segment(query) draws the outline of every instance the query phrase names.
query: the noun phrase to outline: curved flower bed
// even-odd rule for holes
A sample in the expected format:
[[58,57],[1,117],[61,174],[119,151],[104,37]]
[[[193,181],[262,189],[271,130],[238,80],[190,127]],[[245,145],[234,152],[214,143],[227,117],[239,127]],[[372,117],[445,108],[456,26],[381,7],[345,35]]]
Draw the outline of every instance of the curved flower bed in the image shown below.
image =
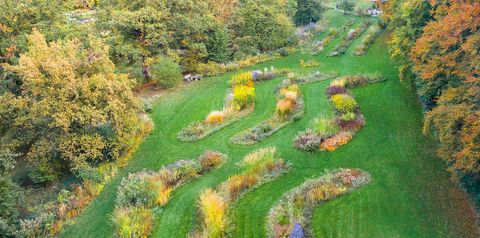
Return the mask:
[[190,233],[189,237],[207,237],[211,238],[228,237],[228,232],[232,229],[231,224],[231,218],[229,215],[229,211],[234,205],[237,200],[261,185],[277,178],[281,175],[288,172],[291,167],[291,165],[279,157],[275,147],[260,149],[247,155],[239,165],[243,167],[244,171],[231,177],[226,181],[217,186],[215,189],[209,188],[203,191],[200,195],[200,199],[198,203],[197,222],[195,229]]
[[[264,139],[269,137],[281,128],[302,118],[305,112],[305,108],[303,98],[300,87],[302,85],[324,80],[333,77],[333,74],[328,74],[318,72],[295,80],[293,75],[288,76],[291,78],[285,80],[276,86],[275,94],[278,102],[277,105],[277,109],[274,116],[268,120],[264,121],[253,127],[235,135],[230,140],[231,144],[242,145],[249,145],[261,142]],[[284,106],[287,108],[282,108]]]
[[189,125],[181,130],[177,135],[177,140],[184,142],[194,142],[210,135],[236,122],[241,118],[250,115],[254,110],[254,100],[255,96],[254,89],[254,82],[261,82],[270,80],[279,77],[285,76],[290,70],[286,68],[280,69],[276,69],[272,66],[270,70],[266,68],[262,71],[254,71],[244,72],[238,75],[233,76],[231,81],[228,84],[227,95],[224,102],[224,106],[222,111],[213,111],[207,116],[205,120],[198,122],[193,122]]
[[344,32],[350,27],[354,25],[356,21],[355,19],[352,19],[346,23],[341,27],[336,29],[334,28],[330,28],[328,34],[328,35],[323,41],[323,46],[325,46],[329,44],[333,41],[340,35]]
[[325,150],[332,151],[347,143],[365,123],[365,121],[352,94],[348,89],[362,86],[366,86],[375,83],[385,81],[385,77],[379,74],[367,74],[361,75],[360,74],[353,76],[345,76],[337,79],[331,82],[330,87],[326,88],[325,93],[331,105],[336,117],[332,119],[324,118],[318,118],[313,121],[313,129],[307,128],[305,132],[301,131],[294,137],[294,148],[310,153],[320,150]]
[[367,54],[368,49],[373,43],[377,37],[381,34],[383,30],[376,24],[371,26],[370,26],[367,32],[367,34],[363,39],[362,44],[358,45],[356,48],[354,53],[353,54],[357,56],[362,56]]
[[313,231],[311,225],[311,218],[315,208],[319,205],[329,200],[334,199],[366,185],[371,181],[371,175],[363,170],[357,169],[344,169],[340,168],[332,171],[328,171],[322,176],[316,179],[310,180],[284,194],[279,202],[275,204],[268,214],[266,224],[267,236],[272,238],[289,237],[314,237]]
[[182,185],[199,178],[203,174],[224,165],[227,161],[227,157],[221,153],[207,150],[204,154],[195,159],[187,160],[181,160],[167,166],[156,172],[151,171],[147,172],[145,170],[134,174],[129,174],[128,178],[123,178],[121,184],[118,188],[116,203],[116,208],[113,214],[112,219],[116,229],[116,235],[123,237],[145,237],[149,235],[154,226],[155,220],[160,214],[160,208],[168,203],[174,190]]
[[339,56],[345,53],[346,50],[354,40],[364,32],[373,22],[374,21],[365,21],[361,23],[359,27],[358,26],[355,30],[351,30],[348,34],[347,37],[343,38],[342,41],[335,46],[326,57],[334,57]]

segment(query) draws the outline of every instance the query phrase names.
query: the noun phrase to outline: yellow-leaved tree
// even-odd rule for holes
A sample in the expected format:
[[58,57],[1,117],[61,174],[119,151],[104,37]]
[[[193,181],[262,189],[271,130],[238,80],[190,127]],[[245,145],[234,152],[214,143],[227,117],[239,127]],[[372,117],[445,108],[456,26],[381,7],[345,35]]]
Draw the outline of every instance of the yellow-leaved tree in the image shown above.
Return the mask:
[[133,85],[126,75],[114,73],[114,65],[109,59],[108,48],[102,40],[91,36],[87,42],[82,43],[78,39],[48,43],[40,32],[34,30],[32,34],[28,35],[29,47],[28,51],[20,56],[18,65],[3,64],[8,73],[17,75],[21,81],[21,94],[17,95],[7,92],[0,96],[0,150],[5,149],[27,151],[29,176],[35,182],[52,181],[66,174],[89,170],[93,164],[106,160],[115,160],[130,144],[131,138],[135,135],[139,125],[138,116],[141,109],[139,101],[133,94],[131,89]]

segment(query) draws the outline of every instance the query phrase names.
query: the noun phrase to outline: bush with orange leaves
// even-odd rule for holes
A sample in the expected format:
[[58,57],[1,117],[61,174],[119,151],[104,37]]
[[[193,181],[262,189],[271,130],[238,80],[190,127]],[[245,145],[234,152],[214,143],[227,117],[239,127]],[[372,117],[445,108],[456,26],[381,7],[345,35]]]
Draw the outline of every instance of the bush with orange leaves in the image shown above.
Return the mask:
[[321,144],[322,149],[332,151],[336,150],[339,147],[345,144],[350,140],[352,139],[352,135],[350,133],[346,132],[341,132],[335,136],[327,139],[323,142]]
[[221,111],[214,111],[210,112],[206,119],[207,122],[211,124],[216,124],[224,121],[225,115],[225,113]]

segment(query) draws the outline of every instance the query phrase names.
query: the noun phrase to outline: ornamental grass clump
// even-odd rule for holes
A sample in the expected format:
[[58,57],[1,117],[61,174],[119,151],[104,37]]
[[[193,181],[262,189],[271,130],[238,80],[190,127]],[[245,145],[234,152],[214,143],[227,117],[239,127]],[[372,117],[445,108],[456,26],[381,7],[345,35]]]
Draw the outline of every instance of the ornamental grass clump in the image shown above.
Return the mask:
[[293,104],[295,104],[297,100],[297,92],[287,91],[285,93],[285,99],[290,101]]
[[200,200],[198,205],[202,219],[203,232],[202,237],[216,238],[224,236],[226,230],[229,223],[228,214],[228,203],[219,193],[214,191],[210,187],[200,194]]
[[276,113],[279,118],[285,118],[291,114],[292,110],[292,104],[290,100],[285,99],[277,102],[277,106]]
[[245,168],[245,172],[248,174],[258,174],[266,171],[270,171],[274,168],[275,164],[275,160],[277,159],[278,155],[275,147],[270,147],[266,148],[262,148],[251,153],[244,157],[244,160],[239,164]]
[[225,113],[222,111],[214,111],[210,112],[206,119],[207,122],[211,124],[216,124],[224,121],[225,117]]
[[328,138],[333,136],[339,133],[340,132],[340,128],[338,124],[337,124],[332,120],[324,117],[322,118],[315,118],[313,122],[313,128],[315,132],[319,134],[322,138]]
[[344,88],[345,88],[346,82],[347,82],[346,78],[342,77],[343,78],[336,79],[330,82],[330,86],[338,86]]
[[203,171],[209,171],[214,168],[215,168],[221,163],[222,159],[222,154],[213,151],[207,150],[201,158],[201,164]]
[[142,205],[138,207],[123,207],[116,209],[113,213],[113,222],[115,227],[117,227],[117,232],[119,236],[124,237],[146,237],[149,235],[153,228],[155,220],[155,217],[151,210]]
[[162,190],[168,189],[165,183],[157,178],[145,172],[140,172],[142,173],[129,174],[128,178],[123,178],[119,187],[117,194],[116,204],[120,207],[126,207],[131,205],[136,206],[154,206],[165,205],[159,203],[159,197],[163,195]]

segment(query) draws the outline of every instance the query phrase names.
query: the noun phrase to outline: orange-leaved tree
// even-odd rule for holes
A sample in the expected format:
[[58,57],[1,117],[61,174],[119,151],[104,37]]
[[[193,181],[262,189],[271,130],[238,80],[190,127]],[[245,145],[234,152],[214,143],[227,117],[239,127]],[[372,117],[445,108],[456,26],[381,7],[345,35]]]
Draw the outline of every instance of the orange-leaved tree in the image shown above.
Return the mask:
[[414,65],[414,70],[421,79],[419,90],[420,97],[429,94],[438,96],[433,109],[427,113],[425,121],[425,132],[433,126],[441,145],[439,156],[447,160],[449,166],[452,170],[466,174],[478,174],[480,170],[480,53],[480,2],[474,1],[453,0],[444,5],[432,0],[431,5],[437,5],[435,12],[435,20],[428,23],[424,28],[424,33],[416,42],[411,51],[410,56]]

